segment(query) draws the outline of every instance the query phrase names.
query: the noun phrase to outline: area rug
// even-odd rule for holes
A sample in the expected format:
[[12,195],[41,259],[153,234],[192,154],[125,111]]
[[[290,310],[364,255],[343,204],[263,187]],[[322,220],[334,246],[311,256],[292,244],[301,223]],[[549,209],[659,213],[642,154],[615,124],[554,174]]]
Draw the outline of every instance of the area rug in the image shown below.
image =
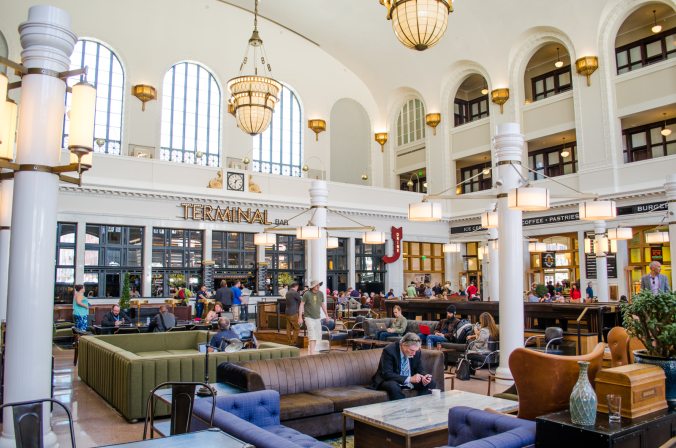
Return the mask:
[[[323,439],[325,440],[321,440],[334,448],[342,448],[342,437],[336,437],[338,438]],[[352,435],[348,435],[346,439],[346,447],[349,448],[354,448],[354,436]]]

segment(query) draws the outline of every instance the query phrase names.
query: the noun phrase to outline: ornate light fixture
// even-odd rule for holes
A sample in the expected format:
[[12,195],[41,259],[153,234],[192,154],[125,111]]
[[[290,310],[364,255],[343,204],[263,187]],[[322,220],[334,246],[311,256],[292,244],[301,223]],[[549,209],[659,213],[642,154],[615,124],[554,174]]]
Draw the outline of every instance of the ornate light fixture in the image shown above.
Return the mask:
[[254,244],[257,246],[272,246],[276,244],[276,235],[272,233],[263,232],[254,234]]
[[524,211],[541,211],[549,209],[550,199],[549,190],[545,188],[533,187],[519,187],[508,192],[508,204],[509,208]]
[[633,237],[633,233],[632,228],[628,227],[619,227],[614,229],[608,229],[607,232],[608,237],[611,241],[614,240],[631,240]]
[[[257,28],[258,6],[258,0],[255,0],[254,21],[254,29],[247,45],[247,50],[240,68],[240,76],[229,80],[227,86],[231,94],[230,103],[233,104],[235,117],[239,128],[253,136],[264,132],[270,123],[274,109],[279,99],[281,84],[269,76],[271,67],[267,60],[265,50]],[[253,47],[253,75],[242,75],[242,71],[248,63],[249,47]],[[259,60],[263,75],[259,75],[258,65]],[[260,47],[260,56],[258,53]]]
[[385,244],[386,238],[385,233],[377,231],[366,231],[363,236],[363,244],[371,244],[376,245]]
[[509,97],[509,88],[500,88],[498,89],[494,89],[491,93],[491,101],[500,106],[500,113],[503,114],[503,105],[508,101]]
[[443,253],[459,253],[461,250],[461,244],[459,243],[445,243],[447,244],[443,244]]
[[431,127],[432,127],[433,131],[433,135],[436,135],[436,127],[440,124],[441,120],[441,114],[439,113],[429,113],[425,115],[426,123],[426,124]]
[[587,82],[587,86],[591,86],[590,76],[597,70],[598,66],[598,58],[595,56],[586,56],[576,60],[576,70],[578,74],[586,76]]
[[441,220],[442,216],[442,210],[441,203],[425,201],[424,202],[409,204],[408,214],[408,218],[410,221],[423,222],[432,222]]
[[315,132],[316,136],[316,141],[318,141],[318,137],[319,133],[324,132],[326,129],[326,121],[322,119],[311,119],[309,120],[308,121],[308,128]]
[[564,64],[560,57],[560,48],[558,47],[556,48],[557,54],[557,60],[554,64],[556,68],[559,68],[563,67]]
[[660,132],[661,135],[666,137],[670,135],[671,135],[672,131],[671,129],[667,128],[666,115],[666,113],[663,113],[664,119],[664,124]]
[[651,31],[655,34],[660,33],[662,30],[662,26],[657,24],[656,19],[656,10],[653,10],[652,13],[653,13],[654,23],[652,27],[651,26]]
[[614,219],[617,214],[615,201],[605,200],[594,200],[590,201],[584,201],[579,204],[579,219],[590,221]]
[[156,99],[156,89],[152,86],[143,84],[139,84],[132,87],[132,95],[139,99],[142,103],[142,111],[145,111],[146,102]]
[[381,152],[384,152],[384,146],[388,140],[388,133],[386,132],[378,132],[380,133],[375,133],[374,137],[376,142],[380,144],[381,148]]
[[487,82],[484,78],[484,85],[482,89],[481,90],[481,94],[483,95],[487,95],[489,92],[488,85],[487,87]]
[[668,232],[660,231],[655,232],[645,232],[645,239],[647,244],[660,244],[667,243],[670,241]]
[[448,17],[453,10],[452,0],[379,0],[387,9],[387,19],[392,21],[392,25],[395,35],[400,42],[407,47],[421,51],[433,46],[441,39],[447,27]]

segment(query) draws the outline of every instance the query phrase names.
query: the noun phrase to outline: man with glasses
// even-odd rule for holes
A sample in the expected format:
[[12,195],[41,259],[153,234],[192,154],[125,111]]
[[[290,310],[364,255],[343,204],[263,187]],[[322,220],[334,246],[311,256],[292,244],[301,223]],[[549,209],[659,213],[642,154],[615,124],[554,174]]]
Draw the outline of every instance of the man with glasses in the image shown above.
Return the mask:
[[661,271],[661,263],[657,261],[652,261],[649,266],[650,270],[649,274],[642,277],[641,282],[641,291],[650,291],[652,294],[667,293],[671,291],[668,285],[668,278],[660,273]]

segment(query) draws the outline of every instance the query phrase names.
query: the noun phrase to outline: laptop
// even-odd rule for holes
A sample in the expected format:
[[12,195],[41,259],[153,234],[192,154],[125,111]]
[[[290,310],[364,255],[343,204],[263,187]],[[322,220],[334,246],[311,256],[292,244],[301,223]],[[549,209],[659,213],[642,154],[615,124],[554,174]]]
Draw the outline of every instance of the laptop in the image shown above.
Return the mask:
[[376,330],[379,331],[385,331],[387,329],[387,325],[385,323],[381,322],[382,323],[376,323]]

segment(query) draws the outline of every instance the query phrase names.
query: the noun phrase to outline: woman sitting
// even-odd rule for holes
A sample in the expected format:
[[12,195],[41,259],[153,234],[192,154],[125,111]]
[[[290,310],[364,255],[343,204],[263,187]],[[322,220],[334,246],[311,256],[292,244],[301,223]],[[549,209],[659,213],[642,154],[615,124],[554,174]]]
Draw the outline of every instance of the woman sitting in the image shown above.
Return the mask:
[[222,312],[223,312],[223,305],[219,302],[215,302],[214,307],[213,309],[208,312],[205,318],[206,323],[207,322],[211,322],[216,319],[220,317]]
[[490,354],[494,350],[489,347],[489,341],[499,341],[499,330],[491,314],[484,311],[480,316],[479,321],[479,325],[475,327],[475,334],[468,336],[468,341],[471,341],[466,352],[467,359],[477,362],[483,366],[486,362],[492,362],[492,360],[488,360],[486,355]]

